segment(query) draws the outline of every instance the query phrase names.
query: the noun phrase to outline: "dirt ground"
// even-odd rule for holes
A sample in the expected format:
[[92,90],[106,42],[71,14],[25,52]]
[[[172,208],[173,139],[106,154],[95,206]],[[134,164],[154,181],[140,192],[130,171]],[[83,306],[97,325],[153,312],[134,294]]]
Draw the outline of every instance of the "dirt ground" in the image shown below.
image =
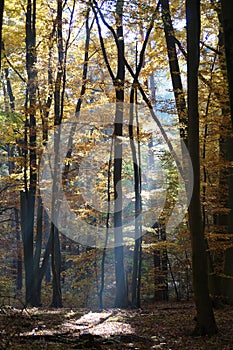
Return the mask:
[[199,350],[203,349],[210,350],[233,349],[233,307],[227,306],[214,312],[220,333],[210,338],[206,337],[191,337],[195,324],[195,312],[194,305],[190,303],[166,303],[164,304],[150,304],[138,310],[130,310],[114,309],[99,311],[93,311],[81,309],[58,309],[30,308],[21,310],[6,306],[0,308],[0,349],[54,349],[104,349],[156,349],[189,350],[194,349]]

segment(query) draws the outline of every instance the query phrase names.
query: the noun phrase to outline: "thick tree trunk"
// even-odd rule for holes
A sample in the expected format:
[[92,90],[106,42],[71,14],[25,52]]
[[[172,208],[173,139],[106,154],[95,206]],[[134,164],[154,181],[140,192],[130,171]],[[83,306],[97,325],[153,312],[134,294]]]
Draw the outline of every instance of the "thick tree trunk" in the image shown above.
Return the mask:
[[124,52],[123,27],[123,12],[124,0],[118,0],[116,6],[116,21],[117,27],[118,49],[118,58],[117,75],[115,81],[116,101],[116,105],[114,129],[114,174],[113,178],[114,184],[114,197],[115,201],[114,214],[114,219],[115,259],[116,290],[115,303],[115,307],[126,307],[128,303],[127,297],[125,280],[124,259],[123,234],[122,231],[122,187],[121,183],[122,177],[122,143],[121,139],[122,133],[124,108],[123,104],[124,100],[124,83],[125,75]]
[[221,0],[222,8],[222,21],[224,34],[225,46],[226,61],[227,69],[228,85],[229,89],[230,105],[231,112],[232,126],[233,124],[233,62],[233,28],[233,1],[231,0]]
[[[228,85],[230,106],[232,129],[233,131],[233,0],[221,0],[222,8],[222,21],[224,36],[225,51],[227,71]],[[233,234],[233,172],[232,167],[230,167],[228,177],[229,198],[228,202],[228,206],[231,211],[228,217],[228,232]],[[231,248],[226,250],[225,257],[225,263],[224,272],[226,275],[233,276],[233,248]],[[228,161],[232,162],[233,158],[232,151],[233,153],[233,146],[232,148],[233,140],[231,136],[228,141]],[[233,303],[233,298],[231,298],[231,303]]]
[[[28,78],[27,86],[26,107],[26,118],[28,122],[28,111],[29,111],[29,156],[30,176],[29,191],[27,188],[26,172],[25,175],[25,194],[21,193],[21,212],[22,216],[21,218],[24,253],[25,274],[26,286],[26,303],[33,305],[34,303],[33,285],[34,273],[33,245],[34,225],[34,216],[35,204],[36,188],[37,174],[36,169],[37,165],[36,146],[36,119],[35,115],[36,111],[36,98],[37,72],[35,67],[36,59],[36,53],[35,49],[36,43],[36,32],[35,28],[36,24],[36,0],[28,0],[27,4],[26,21],[26,66]],[[27,112],[28,104],[29,100],[29,109]],[[27,122],[26,127],[27,129]]]
[[192,247],[193,284],[197,315],[197,322],[194,334],[201,335],[211,335],[216,333],[217,329],[214,317],[211,300],[209,295],[208,284],[207,261],[201,211],[200,192],[200,182],[199,127],[198,98],[198,73],[200,53],[199,49],[200,31],[200,0],[186,0],[187,35],[187,51],[188,55],[187,59],[188,87],[188,145],[193,167],[194,179],[193,193],[189,208],[189,222],[191,235]]
[[[215,9],[217,13],[219,21],[219,49],[220,53],[219,58],[220,66],[224,84],[229,93],[229,98],[227,102],[225,101],[222,102],[222,115],[224,122],[223,126],[224,132],[221,136],[219,142],[219,154],[221,158],[226,164],[230,164],[233,159],[232,116],[232,90],[232,66],[233,54],[231,49],[233,40],[233,27],[231,17],[233,20],[232,9],[233,11],[232,1],[225,1],[217,2]],[[213,259],[211,275],[209,276],[211,289],[212,294],[217,297],[216,301],[218,301],[220,297],[228,303],[233,303],[233,296],[232,292],[233,288],[233,280],[229,276],[233,276],[233,248],[229,248],[217,254],[217,260]],[[214,221],[217,226],[219,231],[223,234],[233,234],[233,171],[231,166],[226,166],[225,168],[220,170],[218,198],[220,208],[226,208],[230,209],[230,213],[222,213],[221,211],[214,216]],[[215,272],[215,267],[218,267],[218,273]],[[223,277],[223,275],[229,275],[227,277]],[[219,266],[223,267],[221,270]]]

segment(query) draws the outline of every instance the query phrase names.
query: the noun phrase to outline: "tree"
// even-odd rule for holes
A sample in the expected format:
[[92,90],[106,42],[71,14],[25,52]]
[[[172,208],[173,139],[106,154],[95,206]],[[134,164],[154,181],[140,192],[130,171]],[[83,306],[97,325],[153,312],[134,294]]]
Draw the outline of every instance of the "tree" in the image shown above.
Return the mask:
[[[63,36],[62,26],[63,22],[63,6],[61,0],[57,0],[57,36],[58,58],[58,66],[56,78],[55,82],[54,97],[54,125],[56,129],[54,131],[54,152],[55,150],[54,158],[53,181],[52,185],[53,187],[51,200],[53,204],[52,210],[53,210],[52,218],[59,215],[59,205],[57,202],[57,194],[59,163],[60,133],[59,125],[60,125],[62,121],[63,113],[64,96],[62,92],[64,91],[64,78],[63,74],[64,70],[64,59]],[[52,221],[51,226],[51,242],[52,246],[51,253],[51,262],[53,279],[52,283],[53,287],[53,293],[51,307],[62,307],[61,280],[60,281],[61,267],[61,254],[60,247],[59,230]]]
[[233,66],[232,62],[233,58],[233,53],[232,49],[233,41],[233,2],[229,0],[221,0],[222,8],[222,21],[224,34],[225,48],[226,61],[229,91],[230,104],[232,120],[232,126],[233,124]]
[[2,0],[0,4],[0,70],[1,68],[1,61],[2,45],[2,32],[3,20],[4,4],[4,0]]
[[[121,183],[122,177],[122,143],[121,139],[123,126],[124,104],[123,106],[124,98],[125,63],[124,60],[124,44],[123,21],[123,16],[124,0],[118,0],[116,3],[116,25],[117,27],[116,34],[112,27],[111,29],[112,33],[114,31],[114,38],[116,42],[117,50],[117,73],[115,77],[109,64],[101,32],[101,29],[97,15],[96,9],[93,6],[93,9],[97,23],[99,33],[99,37],[104,58],[115,89],[116,103],[114,130],[113,136],[114,138],[114,168],[113,172],[114,194],[115,205],[114,210],[114,218],[115,262],[116,289],[115,304],[116,307],[126,307],[128,303],[126,289],[125,280],[124,257],[123,237],[122,230],[122,187]],[[102,19],[105,25],[110,28],[110,27],[103,18],[103,14],[99,11]]]
[[[12,208],[11,221],[12,233],[13,231],[16,241],[17,249],[16,258],[14,264],[16,267],[16,290],[21,292],[22,288],[22,253],[20,235],[20,227],[19,214],[19,210],[16,205]],[[5,111],[13,114],[14,114],[15,110],[15,96],[14,96],[10,77],[9,76],[9,69],[7,66],[4,70],[5,74],[6,88],[3,80],[3,91],[5,99]],[[9,144],[7,146],[7,151],[9,159],[8,166],[8,170],[10,176],[16,171],[16,165],[14,159],[14,154],[18,155],[19,152],[14,145]],[[4,50],[3,41],[2,46]],[[10,118],[10,115],[7,117]]]
[[118,0],[116,4],[117,48],[117,58],[118,62],[117,67],[117,74],[114,82],[116,97],[116,106],[114,128],[114,176],[113,174],[114,182],[114,198],[115,202],[114,213],[114,225],[115,255],[116,292],[115,305],[117,307],[123,307],[127,306],[128,300],[127,300],[125,280],[124,259],[123,237],[122,232],[122,187],[121,183],[122,177],[122,140],[121,140],[123,124],[124,110],[123,104],[124,100],[124,86],[125,74],[124,51],[123,15],[124,4],[124,0]]
[[161,0],[162,14],[165,35],[167,47],[167,52],[168,54],[170,71],[173,88],[175,98],[177,113],[179,118],[180,130],[180,135],[183,140],[187,143],[187,111],[184,93],[179,64],[176,46],[176,40],[173,26],[170,11],[169,0]]
[[211,300],[209,295],[208,284],[207,261],[207,256],[203,229],[201,209],[200,190],[200,172],[199,123],[198,100],[198,71],[200,55],[199,43],[200,39],[200,0],[186,0],[187,35],[187,62],[188,96],[188,146],[193,167],[194,179],[193,193],[189,208],[189,222],[192,245],[192,257],[193,279],[193,284],[197,315],[196,326],[193,334],[200,335],[211,335],[216,333],[217,329],[214,317]]
[[[222,8],[222,22],[224,37],[224,42],[226,63],[228,83],[229,98],[229,102],[231,117],[231,134],[227,141],[228,151],[227,157],[229,162],[233,162],[233,139],[232,135],[233,127],[233,62],[233,52],[232,48],[233,42],[233,5],[232,1],[226,0],[221,0]],[[233,235],[233,171],[231,166],[228,170],[228,206],[230,210],[228,217],[228,232]],[[233,248],[228,248],[225,253],[225,264],[224,273],[229,276],[233,277],[233,270],[232,266],[233,258]],[[226,288],[230,288],[226,295],[230,295],[232,290],[232,282],[229,286],[229,281],[226,280]],[[228,300],[231,302],[233,300]]]
[[[25,136],[25,147],[29,146],[29,169],[30,173],[29,186],[29,190],[27,184],[27,175],[25,172],[25,192],[21,191],[21,209],[22,233],[24,252],[25,275],[26,287],[26,304],[34,304],[33,298],[34,298],[33,290],[34,280],[34,269],[33,248],[34,226],[34,217],[36,193],[37,171],[36,140],[36,95],[37,71],[35,67],[36,59],[36,0],[28,0],[26,14],[26,66],[28,78],[27,84],[26,99],[25,105],[26,109]],[[28,141],[28,128],[29,130],[29,144]],[[24,152],[27,152],[26,147]]]

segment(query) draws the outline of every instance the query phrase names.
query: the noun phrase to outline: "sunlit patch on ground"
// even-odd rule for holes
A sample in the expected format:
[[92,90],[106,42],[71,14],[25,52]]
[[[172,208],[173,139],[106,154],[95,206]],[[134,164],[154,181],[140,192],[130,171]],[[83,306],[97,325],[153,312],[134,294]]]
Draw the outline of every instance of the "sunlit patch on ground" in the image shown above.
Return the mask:
[[67,329],[67,331],[71,330],[76,332],[85,333],[87,332],[94,335],[100,335],[106,337],[110,335],[121,334],[132,334],[135,332],[133,328],[128,323],[120,321],[116,321],[116,311],[111,311],[109,312],[90,312],[84,315],[78,319],[72,319],[72,318],[68,321],[63,323],[63,327]]
[[120,334],[134,334],[135,332],[133,328],[127,323],[117,322],[112,321],[112,323],[110,320],[100,325],[98,325],[89,330],[90,333],[94,335],[99,335],[106,336]]

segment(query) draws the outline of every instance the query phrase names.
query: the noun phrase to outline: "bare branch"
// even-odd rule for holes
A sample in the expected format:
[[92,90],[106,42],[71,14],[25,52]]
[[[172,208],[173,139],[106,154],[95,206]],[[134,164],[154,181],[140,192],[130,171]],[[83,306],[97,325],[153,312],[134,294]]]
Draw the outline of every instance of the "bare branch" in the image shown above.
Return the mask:
[[[95,17],[98,30],[99,36],[99,38],[103,55],[108,71],[110,76],[113,81],[115,81],[115,77],[110,65],[107,55],[107,54],[104,43],[102,35],[101,27],[99,21],[98,15],[94,6],[92,4],[92,7]],[[116,34],[112,27],[112,31],[113,29],[115,36]],[[96,3],[95,0],[94,3]],[[100,11],[99,8],[98,11]],[[110,25],[109,27],[111,27]]]
[[6,61],[13,70],[24,83],[26,83],[26,80],[18,71],[13,65],[10,61],[5,54],[4,52],[4,57],[6,60]]

